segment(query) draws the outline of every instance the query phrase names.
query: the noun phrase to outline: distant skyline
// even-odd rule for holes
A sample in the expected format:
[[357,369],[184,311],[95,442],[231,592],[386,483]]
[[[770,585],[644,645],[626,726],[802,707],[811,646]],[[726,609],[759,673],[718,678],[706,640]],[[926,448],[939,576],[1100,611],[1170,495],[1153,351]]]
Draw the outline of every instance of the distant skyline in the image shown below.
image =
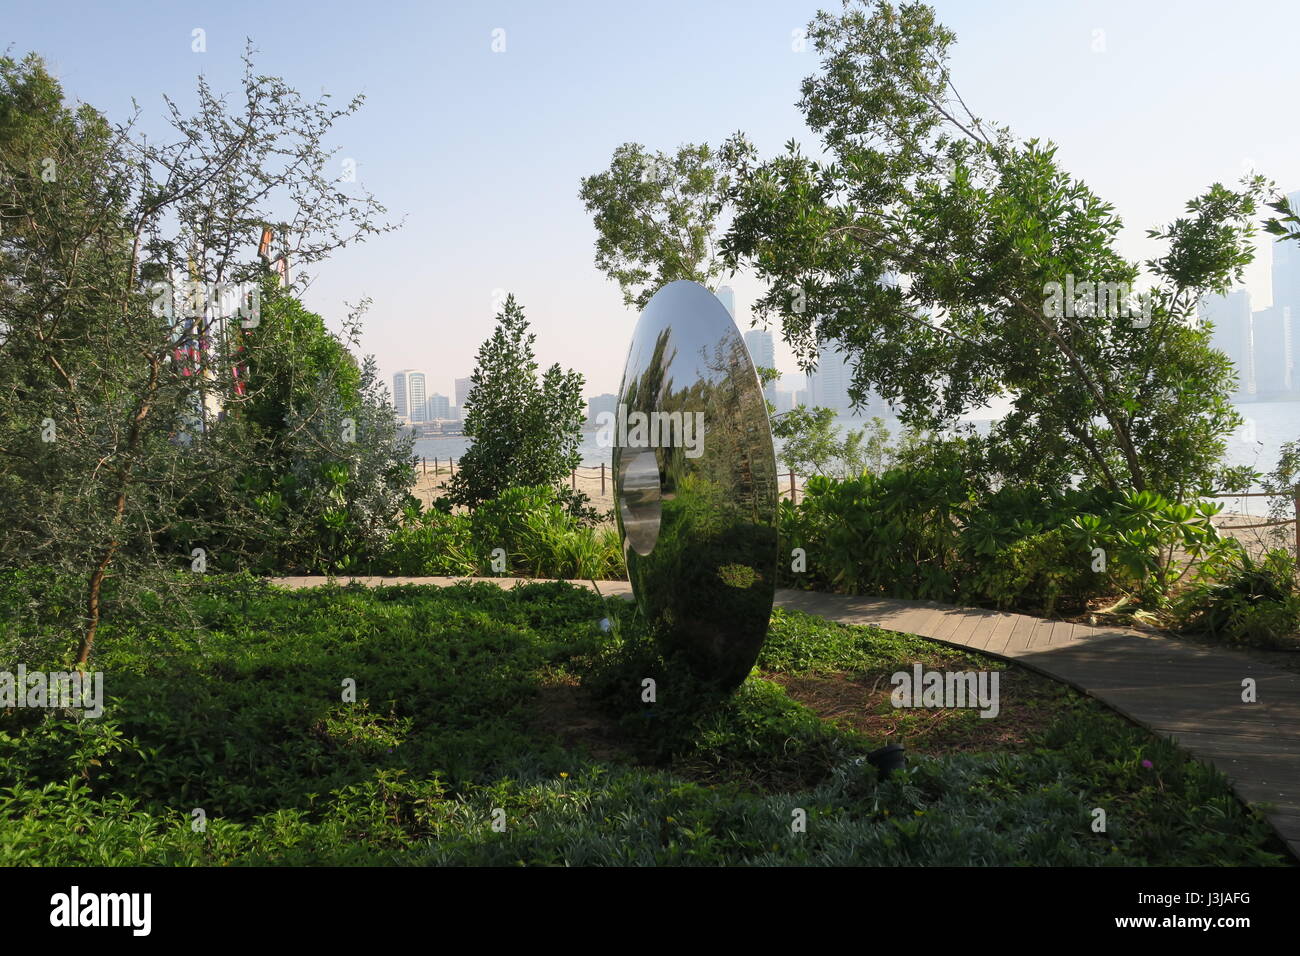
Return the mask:
[[[164,94],[188,109],[199,72],[220,92],[236,90],[245,37],[253,38],[259,72],[280,75],[306,95],[368,96],[360,115],[338,127],[338,161],[355,161],[358,179],[405,227],[338,255],[320,268],[304,299],[337,330],[351,303],[371,297],[361,348],[376,355],[385,382],[414,363],[427,373],[430,393],[447,393],[473,369],[477,348],[490,334],[501,293],[513,292],[532,323],[540,365],[558,362],[585,374],[585,396],[617,391],[635,313],[593,265],[594,230],[577,194],[581,177],[605,168],[614,147],[631,140],[659,150],[701,140],[714,144],[740,128],[769,156],[791,137],[814,153],[819,146],[796,107],[801,80],[816,69],[816,54],[793,41],[818,8],[839,9],[838,0],[636,4],[605,2],[552,4],[488,3],[444,8],[410,2],[363,6],[325,0],[309,10],[247,2],[178,4],[6,0],[7,53],[44,55],[68,94],[123,122],[140,102],[143,130],[163,136]],[[1054,140],[1064,166],[1114,206],[1126,225],[1119,249],[1132,259],[1147,259],[1160,248],[1144,231],[1182,215],[1184,203],[1216,181],[1234,183],[1252,167],[1290,191],[1300,188],[1300,127],[1289,116],[1300,5],[1282,2],[1139,4],[1124,2],[1042,4],[1016,0],[977,4],[939,1],[936,14],[957,36],[951,63],[955,85],[977,114],[1010,125],[1016,136]],[[1264,249],[1245,277],[1253,309],[1269,309],[1271,250]],[[735,290],[737,325],[745,332],[759,287],[751,275],[724,280]],[[785,374],[798,368],[778,333],[774,361]],[[193,30],[204,29],[206,52],[192,51]],[[506,48],[492,52],[497,29]]]

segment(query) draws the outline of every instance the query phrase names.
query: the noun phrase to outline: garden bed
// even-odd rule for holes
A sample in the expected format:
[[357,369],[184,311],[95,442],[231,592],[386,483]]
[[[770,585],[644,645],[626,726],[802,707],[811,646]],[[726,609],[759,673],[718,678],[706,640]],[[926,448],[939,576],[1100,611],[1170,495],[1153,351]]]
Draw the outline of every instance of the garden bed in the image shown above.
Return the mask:
[[[913,638],[777,610],[756,674],[729,700],[714,701],[650,654],[632,605],[565,585],[336,588],[289,592],[240,579],[204,585],[198,628],[167,628],[150,619],[119,617],[102,631],[99,660],[109,703],[101,720],[78,720],[18,709],[0,714],[0,864],[515,864],[1218,865],[1283,863],[1286,852],[1260,815],[1239,803],[1220,774],[1073,691],[1009,664]],[[917,664],[927,668],[1002,671],[999,717],[937,710],[895,711],[888,702],[889,675]],[[908,747],[908,769],[884,780],[863,758],[878,746],[900,740]],[[642,699],[646,673],[658,675],[655,702]],[[1106,810],[1106,832],[1094,832],[1095,809]]]

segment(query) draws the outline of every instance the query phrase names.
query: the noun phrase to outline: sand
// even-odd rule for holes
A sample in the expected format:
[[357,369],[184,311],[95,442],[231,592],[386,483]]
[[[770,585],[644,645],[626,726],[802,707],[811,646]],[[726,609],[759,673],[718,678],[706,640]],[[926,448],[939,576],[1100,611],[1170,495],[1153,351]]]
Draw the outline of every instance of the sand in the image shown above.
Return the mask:
[[[613,496],[612,481],[609,469],[605,469],[603,494],[600,467],[578,469],[575,478],[570,481],[589,496],[593,507],[602,513],[613,509]],[[451,475],[448,464],[445,460],[436,467],[431,461],[422,469],[418,465],[416,481],[411,492],[426,506],[445,493],[443,486]]]

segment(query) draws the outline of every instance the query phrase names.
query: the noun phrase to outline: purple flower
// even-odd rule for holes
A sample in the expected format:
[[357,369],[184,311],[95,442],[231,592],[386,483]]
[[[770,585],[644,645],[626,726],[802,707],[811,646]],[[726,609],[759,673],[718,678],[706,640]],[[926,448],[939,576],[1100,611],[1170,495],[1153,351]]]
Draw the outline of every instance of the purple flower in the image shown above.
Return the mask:
[[1146,759],[1141,761],[1142,766],[1147,769],[1152,769],[1154,765],[1150,760]]

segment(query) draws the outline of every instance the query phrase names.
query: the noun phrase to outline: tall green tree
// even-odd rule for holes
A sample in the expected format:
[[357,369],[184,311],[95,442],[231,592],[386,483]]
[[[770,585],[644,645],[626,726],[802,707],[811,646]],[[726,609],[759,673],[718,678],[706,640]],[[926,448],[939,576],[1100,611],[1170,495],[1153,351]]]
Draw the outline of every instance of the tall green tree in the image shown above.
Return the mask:
[[640,144],[628,143],[617,147],[606,170],[583,178],[579,194],[597,229],[596,267],[620,285],[626,305],[641,309],[659,288],[674,280],[692,280],[714,291],[724,267],[718,250],[719,222],[730,184],[723,159],[706,144],[685,144],[672,155],[659,151],[651,152]]
[[1115,249],[1122,223],[1115,210],[1059,165],[1053,145],[1024,139],[972,112],[957,91],[947,65],[954,37],[924,4],[850,3],[838,14],[820,12],[808,28],[822,67],[804,82],[800,106],[828,158],[810,159],[792,142],[779,157],[762,162],[742,136],[732,140],[734,218],[723,243],[730,265],[752,267],[768,287],[755,311],[780,321],[787,341],[806,354],[822,342],[837,340],[855,357],[854,397],[873,386],[900,409],[902,421],[920,430],[947,430],[962,415],[1004,396],[1012,409],[985,440],[971,436],[986,469],[998,480],[1064,483],[1074,476],[1113,487],[1151,488],[1178,497],[1214,482],[1236,415],[1227,400],[1233,369],[1196,321],[1196,301],[1240,278],[1252,255],[1253,216],[1268,184],[1256,176],[1235,190],[1217,184],[1187,204],[1186,215],[1148,234],[1165,242],[1165,252],[1144,264],[1153,286],[1145,303],[1128,298],[1142,271]]
[[[450,479],[448,502],[474,508],[513,487],[562,484],[580,462],[581,429],[585,416],[582,374],[553,365],[539,377],[534,350],[535,337],[522,309],[511,294],[505,301],[492,334],[480,347],[465,404],[464,433],[473,441],[461,459],[458,472]],[[583,514],[585,496],[565,495],[571,510]]]

